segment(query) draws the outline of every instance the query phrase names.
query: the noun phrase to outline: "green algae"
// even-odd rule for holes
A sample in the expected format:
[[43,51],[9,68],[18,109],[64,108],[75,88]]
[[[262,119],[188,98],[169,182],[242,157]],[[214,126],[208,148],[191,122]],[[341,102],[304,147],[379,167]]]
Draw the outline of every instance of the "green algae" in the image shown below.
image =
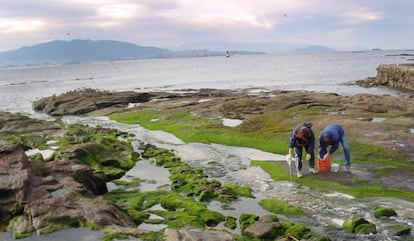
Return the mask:
[[313,235],[313,234],[310,228],[304,224],[300,223],[295,223],[293,224],[289,224],[286,228],[285,232],[285,236],[292,236],[300,240],[303,239],[307,239],[312,237]]
[[142,156],[145,158],[153,158],[155,164],[169,169],[170,173],[171,187],[172,190],[178,193],[184,193],[188,196],[191,196],[197,198],[201,201],[208,202],[206,201],[217,200],[223,202],[229,202],[237,200],[239,196],[254,197],[250,187],[243,187],[227,183],[223,184],[216,180],[208,178],[200,168],[193,168],[174,155],[171,151],[164,148],[160,148],[153,145],[148,144],[143,146],[143,151]]
[[243,231],[248,227],[254,223],[258,221],[259,217],[258,215],[250,214],[246,213],[242,213],[239,217],[239,222],[241,231]]
[[378,207],[374,207],[374,216],[377,218],[386,217],[397,216],[397,215],[396,211],[392,208],[388,207],[376,206]]
[[264,199],[259,202],[259,205],[263,207],[265,209],[273,213],[277,214],[281,214],[288,217],[298,217],[303,215],[304,211],[298,207],[289,204],[289,203],[276,198],[270,198],[268,199]]
[[224,225],[225,227],[233,230],[237,228],[237,219],[234,217],[230,216],[226,216],[225,219]]
[[[218,143],[227,145],[251,147],[270,152],[284,154],[288,148],[288,140],[292,126],[290,122],[293,117],[307,116],[302,112],[295,112],[295,108],[285,109],[280,110],[277,116],[265,113],[245,119],[240,126],[230,128],[222,125],[217,119],[210,116],[194,115],[189,110],[175,109],[168,112],[150,108],[141,110],[112,115],[111,119],[126,123],[137,123],[146,128],[163,130],[174,134],[185,142]],[[398,170],[411,168],[412,164],[407,160],[407,156],[390,148],[365,142],[361,142],[357,139],[350,137],[350,144],[352,153],[353,163],[369,164],[374,163],[379,166],[372,171],[375,173],[374,178],[380,178]],[[307,177],[306,182],[294,176],[293,181],[315,188],[319,187],[328,191],[338,191],[347,193],[357,197],[366,196],[387,196],[400,198],[408,200],[414,200],[414,194],[404,190],[388,188],[377,185],[372,185],[364,179],[356,179],[350,184],[338,183],[334,180],[324,180],[313,177]],[[279,168],[279,174],[275,180],[290,180],[289,172],[285,168]],[[309,109],[300,109],[310,115],[319,115],[324,112],[313,107]],[[275,173],[268,170],[276,168],[262,163],[269,173]],[[336,163],[342,163],[341,159],[332,161]],[[318,136],[319,132],[315,130],[315,136]],[[209,197],[211,193],[206,193],[205,197]],[[232,109],[224,108],[231,113]],[[237,102],[232,104],[238,106]],[[150,121],[155,119],[159,121]]]
[[[298,178],[294,177],[293,180],[298,183],[320,190],[329,192],[330,191],[335,191],[348,194],[357,197],[369,197],[367,196],[376,197],[382,197],[386,196],[391,197],[396,197],[401,199],[410,200],[410,201],[414,200],[414,192],[397,189],[385,188],[381,186],[367,183],[368,182],[362,182],[361,179],[351,179],[351,181],[355,183],[347,184],[347,185],[332,181],[324,179],[323,175],[312,175],[305,178]],[[251,164],[253,166],[259,166],[265,171],[271,175],[272,179],[277,180],[284,180],[289,181],[290,179],[289,173],[287,172],[285,167],[286,163],[273,162],[265,161],[252,161]]]

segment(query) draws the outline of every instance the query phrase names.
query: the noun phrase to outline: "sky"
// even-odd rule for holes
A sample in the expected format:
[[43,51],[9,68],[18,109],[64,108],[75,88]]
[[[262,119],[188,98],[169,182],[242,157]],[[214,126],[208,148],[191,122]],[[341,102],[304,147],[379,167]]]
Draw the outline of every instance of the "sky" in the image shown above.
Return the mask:
[[54,40],[88,39],[97,40],[115,40],[129,42],[143,46],[151,46],[167,48],[174,48],[182,46],[189,46],[196,43],[200,46],[210,42],[222,42],[260,46],[278,45],[282,44],[294,46],[321,45],[340,50],[351,50],[376,48],[389,49],[414,49],[414,0],[408,0],[60,0],[0,0],[0,51],[6,51]]

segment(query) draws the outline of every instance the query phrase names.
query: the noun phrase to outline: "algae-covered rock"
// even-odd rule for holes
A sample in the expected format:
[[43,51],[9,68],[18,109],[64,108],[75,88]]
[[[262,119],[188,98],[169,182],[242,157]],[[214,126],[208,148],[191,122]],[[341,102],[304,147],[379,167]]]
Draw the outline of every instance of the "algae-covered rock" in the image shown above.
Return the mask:
[[279,220],[276,215],[266,215],[264,216],[260,216],[258,220],[246,228],[243,232],[244,235],[261,239],[273,239],[279,236],[283,235],[285,230],[283,226],[278,222]]
[[196,201],[192,198],[185,198],[176,193],[169,193],[160,199],[160,204],[162,207],[170,212],[166,215],[167,221],[169,221],[169,225],[175,227],[182,227],[186,225],[191,225],[199,227],[203,227],[207,226],[212,227],[225,220],[225,218],[223,214],[208,209],[204,203]]
[[355,227],[354,233],[359,234],[366,234],[377,233],[376,226],[375,224],[371,223],[365,223],[367,224],[362,224]]
[[394,225],[396,226],[391,226],[390,228],[392,231],[394,235],[395,236],[399,236],[410,235],[411,231],[411,227],[410,226],[402,225]]
[[254,237],[262,239],[272,239],[277,237],[278,235],[277,228],[280,227],[280,224],[275,222],[273,223],[256,222],[246,228],[243,232],[243,235]]
[[359,233],[363,233],[365,229],[366,230],[372,230],[372,226],[366,226],[366,224],[370,224],[370,222],[361,217],[355,216],[356,215],[351,215],[351,216],[347,218],[343,224],[343,229],[352,233],[356,233],[357,231],[357,227],[363,225],[365,225],[358,229]]
[[257,215],[242,213],[239,218],[240,229],[243,231],[249,226],[256,222],[259,218],[259,216]]
[[374,208],[374,216],[377,218],[386,217],[397,216],[397,214],[395,210],[391,208],[387,207],[381,207],[379,206]]
[[236,218],[231,216],[227,216],[225,219],[225,221],[224,226],[228,228],[233,230],[236,229],[237,225],[236,221],[238,220]]
[[288,235],[292,235],[298,239],[305,239],[309,238],[313,236],[312,232],[310,228],[304,224],[299,223],[295,223],[294,225],[286,229],[285,234]]
[[260,206],[269,211],[278,214],[282,214],[286,216],[300,216],[304,214],[303,210],[298,207],[289,204],[289,203],[276,198],[270,198],[268,199],[264,199],[259,202]]

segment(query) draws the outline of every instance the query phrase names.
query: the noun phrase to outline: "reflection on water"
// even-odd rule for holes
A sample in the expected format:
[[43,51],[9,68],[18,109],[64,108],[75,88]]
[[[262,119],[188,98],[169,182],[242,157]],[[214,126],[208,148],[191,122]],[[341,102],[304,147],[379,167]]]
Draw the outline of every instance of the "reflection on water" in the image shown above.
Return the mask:
[[141,160],[136,163],[134,167],[129,170],[121,180],[130,180],[137,177],[142,180],[139,185],[139,189],[141,192],[152,191],[156,190],[169,184],[170,184],[169,173],[168,169],[161,167],[153,165],[149,160]]

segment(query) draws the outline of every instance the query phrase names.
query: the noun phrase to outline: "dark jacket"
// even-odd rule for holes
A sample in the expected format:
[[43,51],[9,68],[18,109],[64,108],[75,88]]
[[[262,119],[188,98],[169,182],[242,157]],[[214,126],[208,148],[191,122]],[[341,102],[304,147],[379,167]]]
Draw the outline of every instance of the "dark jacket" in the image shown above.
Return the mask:
[[[305,123],[296,127],[295,128],[292,132],[291,135],[289,142],[289,148],[300,147],[307,147],[308,150],[314,150],[315,144],[315,139],[314,134],[311,128],[312,126],[312,124],[308,122]],[[309,138],[299,137],[298,134],[299,130],[303,127],[307,127],[308,128],[310,133],[310,137]]]

